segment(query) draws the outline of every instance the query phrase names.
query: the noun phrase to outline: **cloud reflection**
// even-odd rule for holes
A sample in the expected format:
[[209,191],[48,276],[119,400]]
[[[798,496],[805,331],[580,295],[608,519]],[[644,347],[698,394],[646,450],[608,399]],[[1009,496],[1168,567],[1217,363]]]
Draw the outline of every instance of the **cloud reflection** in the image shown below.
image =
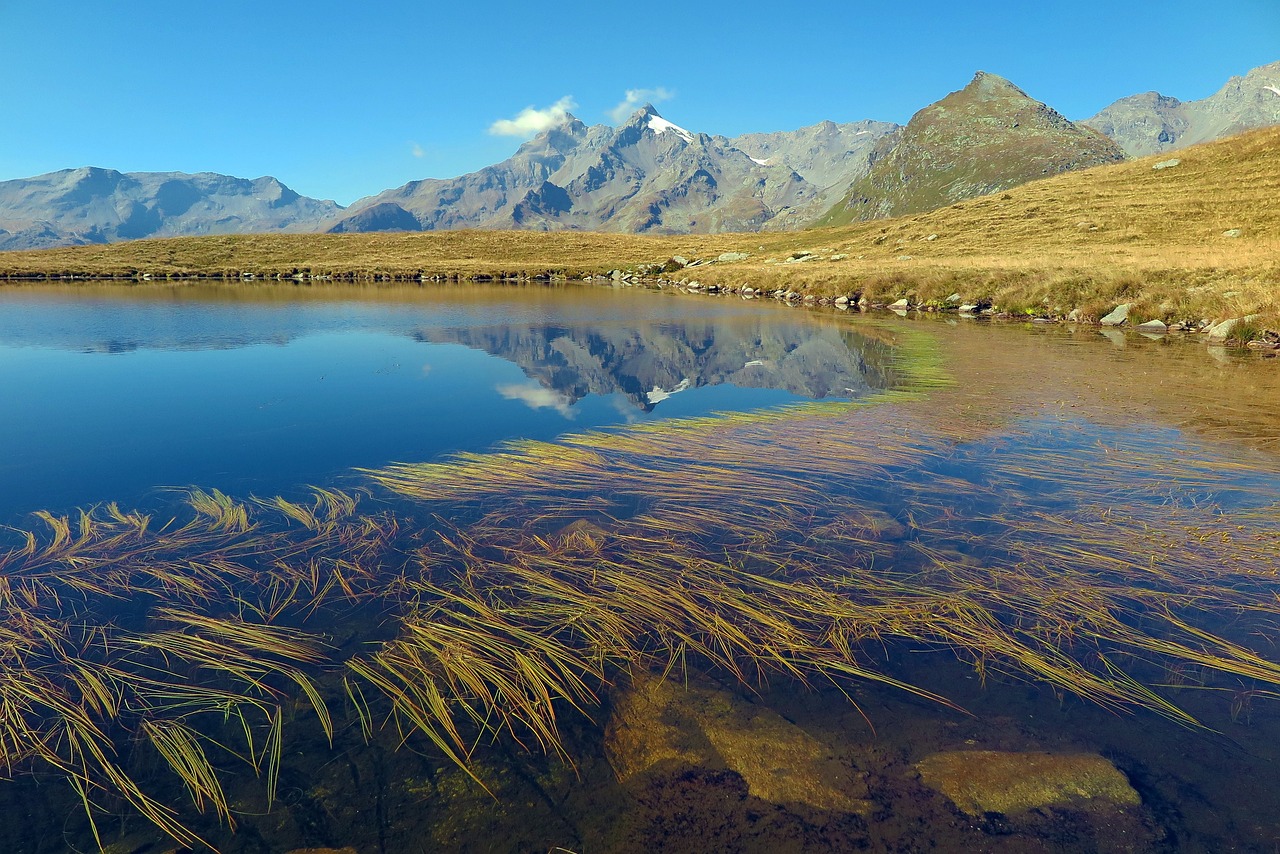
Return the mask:
[[536,383],[496,385],[495,390],[504,398],[510,400],[518,400],[534,410],[549,408],[553,409],[566,419],[572,420],[575,414],[571,407],[571,402],[568,397],[554,390],[542,387]]

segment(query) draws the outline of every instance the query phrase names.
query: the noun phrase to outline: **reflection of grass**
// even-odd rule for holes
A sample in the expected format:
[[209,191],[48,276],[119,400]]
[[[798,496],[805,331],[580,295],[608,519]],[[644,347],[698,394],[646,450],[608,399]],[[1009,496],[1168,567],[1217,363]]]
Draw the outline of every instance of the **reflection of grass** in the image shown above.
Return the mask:
[[[119,797],[185,845],[197,842],[183,815],[157,799],[124,756],[131,739],[160,759],[185,784],[196,807],[233,822],[222,780],[239,761],[274,790],[295,699],[331,734],[333,710],[346,706],[370,738],[382,727],[422,736],[463,768],[482,739],[500,737],[540,750],[561,751],[560,718],[571,709],[589,713],[619,673],[710,668],[751,686],[767,680],[875,680],[945,703],[925,685],[906,685],[878,663],[877,650],[888,643],[944,650],[971,662],[979,674],[1024,679],[1116,709],[1144,708],[1194,726],[1161,685],[1175,682],[1265,696],[1280,691],[1280,665],[1268,650],[1280,612],[1272,588],[1280,554],[1280,527],[1263,485],[1247,488],[1227,458],[1201,463],[1144,438],[1118,441],[1103,455],[1061,449],[1063,436],[1045,437],[1044,446],[966,450],[950,433],[921,430],[919,392],[886,393],[879,406],[818,405],[582,435],[557,443],[524,443],[434,466],[398,466],[372,473],[373,480],[406,500],[396,513],[368,514],[352,495],[318,489],[306,502],[269,499],[240,503],[218,492],[193,492],[180,519],[163,520],[106,506],[70,519],[40,513],[42,532],[23,532],[0,558],[0,748],[10,769],[44,765],[66,776],[93,815]],[[379,639],[338,650],[325,634],[342,625],[382,623]],[[1225,512],[1178,500],[1190,492],[1213,492],[1256,510]],[[1232,614],[1244,640],[1218,635],[1215,620]],[[442,511],[456,514],[424,531],[416,520]],[[918,381],[939,380],[934,370],[916,370]]]

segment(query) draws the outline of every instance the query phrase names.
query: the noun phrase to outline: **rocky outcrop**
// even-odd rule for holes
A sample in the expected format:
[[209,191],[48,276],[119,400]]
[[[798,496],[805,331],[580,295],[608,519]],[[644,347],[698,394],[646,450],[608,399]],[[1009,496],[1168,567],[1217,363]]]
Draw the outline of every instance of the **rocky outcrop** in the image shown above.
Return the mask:
[[831,225],[924,212],[976,196],[993,193],[1039,178],[1122,160],[1124,156],[1119,147],[1095,130],[1074,124],[1000,76],[979,72],[969,85],[915,114],[900,134],[885,137],[871,154],[872,165],[867,175],[855,182],[841,202],[820,219],[818,225]]

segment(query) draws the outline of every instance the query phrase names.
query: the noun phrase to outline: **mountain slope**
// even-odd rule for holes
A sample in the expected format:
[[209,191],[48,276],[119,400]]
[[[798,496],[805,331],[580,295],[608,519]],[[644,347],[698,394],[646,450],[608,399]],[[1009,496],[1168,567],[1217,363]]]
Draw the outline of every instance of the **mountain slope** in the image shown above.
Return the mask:
[[808,204],[778,213],[765,227],[771,230],[803,226],[838,200],[853,182],[867,174],[871,166],[871,154],[882,139],[900,132],[900,126],[888,122],[866,121],[842,124],[826,121],[795,131],[747,134],[726,140],[726,144],[744,152],[759,164],[786,167],[799,175],[816,189]]
[[301,196],[274,178],[245,179],[211,173],[125,173],[93,166],[50,173],[32,178],[0,182],[0,249],[24,249],[111,242],[148,237],[311,230],[316,222],[332,217],[342,209],[335,203]]
[[999,76],[979,71],[968,86],[917,112],[899,135],[884,138],[871,155],[872,165],[868,174],[854,183],[843,200],[818,221],[821,226],[924,212],[966,199],[1003,190],[1038,178],[1124,159],[1119,147],[1096,131],[1076,125]]
[[1200,101],[1184,102],[1152,91],[1118,100],[1084,123],[1113,139],[1129,156],[1144,156],[1222,138],[1247,130],[1280,124],[1280,61],[1253,69],[1242,77],[1233,77],[1214,95]]
[[865,121],[842,124],[825,121],[818,124],[793,131],[746,134],[726,140],[727,144],[746,153],[755,160],[786,165],[814,185],[822,187],[851,182],[869,171],[869,155],[882,138],[900,129],[897,125],[885,122]]
[[867,156],[876,141],[895,128],[891,124],[870,122],[840,126],[830,123],[791,133],[761,134],[734,140],[687,131],[663,118],[648,104],[619,127],[587,126],[575,118],[532,139],[505,162],[454,179],[418,181],[359,202],[329,231],[416,230],[401,212],[411,215],[421,230],[456,228],[623,231],[641,233],[701,233],[757,230],[770,224],[793,225],[811,218],[814,212],[829,204],[829,186],[843,187],[867,169]]

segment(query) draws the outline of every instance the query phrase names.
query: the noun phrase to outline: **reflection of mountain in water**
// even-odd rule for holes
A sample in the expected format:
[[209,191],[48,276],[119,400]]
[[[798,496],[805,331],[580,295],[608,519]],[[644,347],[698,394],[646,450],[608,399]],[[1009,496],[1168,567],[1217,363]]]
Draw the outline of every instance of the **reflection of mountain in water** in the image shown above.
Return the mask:
[[646,412],[671,395],[690,388],[723,384],[783,390],[808,398],[855,397],[890,385],[886,345],[843,328],[763,319],[757,321],[672,323],[600,326],[588,329],[561,325],[514,325],[419,330],[414,336],[423,342],[463,344],[516,363],[530,377],[571,404],[589,395],[623,394]]
[[693,302],[677,309],[670,302],[595,289],[561,293],[471,287],[457,292],[305,291],[275,289],[182,287],[141,289],[41,289],[8,293],[0,303],[0,347],[39,347],[86,353],[117,354],[154,350],[173,351],[220,350],[267,344],[282,345],[316,334],[359,332],[404,335],[423,342],[468,346],[514,362],[537,384],[498,388],[503,396],[520,399],[536,408],[551,407],[564,410],[587,395],[622,394],[646,412],[675,393],[698,387],[728,384],[746,388],[776,389],[812,399],[855,396],[893,384],[887,346],[839,324],[821,324],[808,317],[782,316],[763,307]]
[[56,292],[52,298],[8,299],[0,306],[0,346],[45,348],[85,353],[120,354],[151,350],[174,351],[226,350],[265,344],[283,345],[304,336],[356,329],[381,330],[407,334],[413,326],[403,318],[396,329],[394,310],[376,305],[345,310],[288,302],[200,302],[185,294],[168,301],[103,297],[92,292],[71,298]]

